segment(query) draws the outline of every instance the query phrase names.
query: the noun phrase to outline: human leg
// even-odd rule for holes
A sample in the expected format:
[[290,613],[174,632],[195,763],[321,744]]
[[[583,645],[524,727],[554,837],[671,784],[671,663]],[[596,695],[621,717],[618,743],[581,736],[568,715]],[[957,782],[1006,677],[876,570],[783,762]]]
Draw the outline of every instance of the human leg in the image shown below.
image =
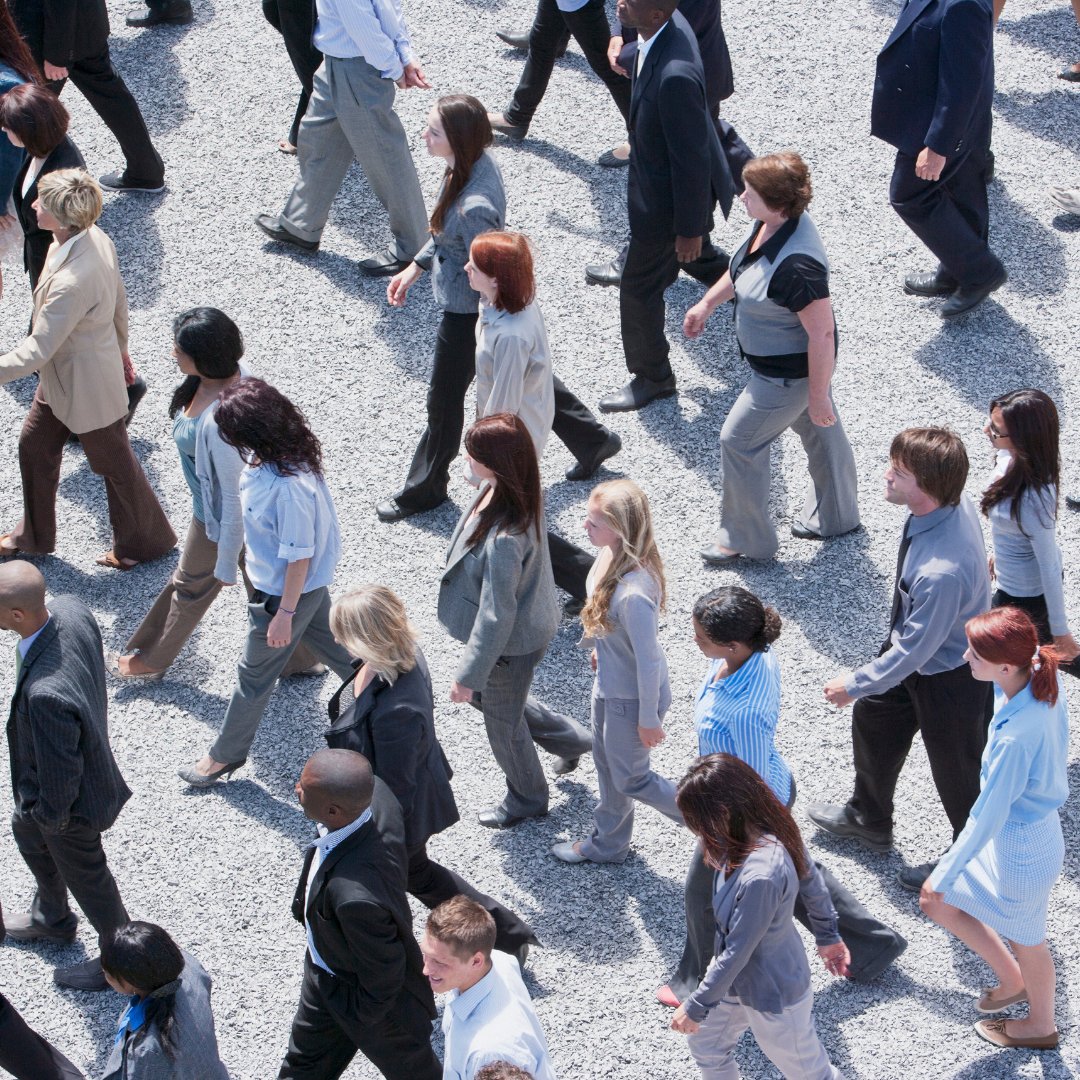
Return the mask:
[[10,1072],[16,1080],[85,1080],[84,1074],[75,1067],[70,1061],[45,1039],[30,1028],[6,998],[0,992],[0,1068]]
[[584,601],[587,594],[586,583],[594,558],[582,549],[549,529],[547,535],[555,584],[576,599]]
[[782,1013],[763,1013],[747,1008],[743,1008],[751,1030],[759,1046],[785,1077],[797,1077],[801,1080],[842,1080],[842,1073],[831,1064],[817,1033],[813,1018],[813,992],[808,990],[799,1000],[785,1007]]
[[108,866],[102,844],[101,833],[87,826],[70,823],[63,833],[44,836],[44,840],[54,864],[68,889],[99,936],[123,926],[129,919],[114,878]]
[[629,122],[631,87],[630,79],[613,71],[607,57],[607,49],[612,34],[603,0],[589,0],[586,4],[574,11],[562,12],[563,19],[581,48],[590,67],[608,89],[625,123]]
[[528,127],[546,91],[554,66],[559,47],[567,28],[567,23],[555,0],[539,0],[537,9],[529,35],[528,55],[520,78],[510,103],[504,111],[504,119],[511,125]]
[[322,587],[304,595],[311,598],[308,602],[313,609],[305,627],[300,631],[298,641],[333,670],[338,677],[343,680],[352,676],[356,672],[351,655],[334,637],[330,628],[329,621],[331,602],[328,588]]
[[287,1052],[278,1074],[279,1080],[339,1080],[356,1054],[356,1043],[343,1031],[326,1005],[318,983],[318,975],[311,960],[305,956],[305,967],[299,1003],[293,1020]]
[[740,1080],[741,1075],[732,1053],[740,1038],[750,1025],[748,1013],[739,1001],[733,999],[723,999],[712,1008],[697,1032],[688,1036],[687,1046],[699,1069],[702,1080]]
[[553,376],[555,399],[555,414],[551,430],[564,444],[579,462],[588,461],[605,445],[611,433],[577,397],[569,390],[558,376]]
[[684,887],[684,902],[687,932],[682,956],[678,968],[667,984],[681,1002],[697,988],[714,954],[716,928],[712,901],[716,871],[706,864],[700,841],[695,844]]
[[678,277],[678,266],[672,241],[645,243],[631,236],[620,285],[620,325],[627,369],[632,375],[641,376],[655,382],[662,382],[672,377],[669,359],[670,347],[665,335],[665,291]]
[[33,922],[47,928],[52,935],[57,937],[74,936],[78,921],[69,904],[67,887],[53,858],[43,833],[30,816],[16,810],[11,819],[12,833],[17,847],[35,881],[35,893],[30,912]]
[[22,480],[24,516],[11,533],[11,543],[21,551],[36,554],[45,554],[54,550],[56,533],[55,508],[63,448],[70,432],[45,403],[39,385],[21,429],[18,444],[19,466]]
[[856,528],[860,521],[857,494],[858,482],[855,458],[839,416],[834,424],[824,427],[813,424],[806,410],[791,425],[793,431],[799,436],[807,456],[811,482],[801,511],[795,521],[823,537],[841,535]]
[[1052,956],[1045,941],[1032,945],[1023,945],[1010,939],[1009,944],[1015,956],[1028,997],[1028,1017],[1008,1021],[1007,1034],[1016,1037],[1035,1037],[1052,1033],[1056,1030],[1055,1011],[1056,970]]
[[530,695],[527,699],[524,710],[524,718],[530,737],[542,750],[561,758],[576,758],[591,752],[593,745],[593,733],[570,716],[557,712]]

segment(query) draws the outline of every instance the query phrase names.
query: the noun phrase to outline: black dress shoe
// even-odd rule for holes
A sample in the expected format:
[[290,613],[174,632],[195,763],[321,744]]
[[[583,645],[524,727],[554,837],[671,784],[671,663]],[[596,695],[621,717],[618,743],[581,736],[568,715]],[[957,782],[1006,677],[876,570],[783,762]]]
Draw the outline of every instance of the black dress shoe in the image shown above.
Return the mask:
[[622,273],[622,263],[614,259],[608,263],[586,265],[585,274],[587,283],[603,286],[620,286]]
[[869,960],[860,967],[849,967],[848,978],[855,982],[869,982],[883,973],[908,947],[908,942],[902,935],[894,932],[894,939]]
[[908,294],[931,298],[951,295],[957,289],[957,283],[954,279],[942,274],[941,269],[930,272],[912,273],[907,275],[904,280],[904,291]]
[[56,985],[67,988],[90,992],[100,992],[110,988],[102,969],[100,958],[96,958],[63,968],[55,969],[53,973],[53,980]]
[[259,214],[255,220],[257,227],[273,240],[288,244],[306,252],[314,252],[318,250],[319,242],[306,240],[294,234],[285,228],[278,224],[276,217],[268,214]]
[[128,177],[125,170],[116,170],[99,176],[99,183],[102,188],[117,192],[134,192],[157,193],[164,191],[165,186],[163,177],[155,180],[145,180]]
[[712,543],[700,550],[701,556],[706,565],[715,567],[729,565],[743,558],[742,554],[738,552],[728,552],[721,549],[720,545]]
[[488,119],[493,132],[497,133],[516,141],[521,141],[527,136],[529,124],[515,124],[508,122],[502,113],[488,113]]
[[942,318],[950,318],[968,312],[977,306],[1006,282],[1008,276],[1003,266],[998,274],[984,285],[957,288],[941,308],[940,314]]
[[1075,511],[1080,511],[1080,496],[1076,496],[1067,494],[1065,496],[1065,502],[1068,508]]
[[727,270],[730,263],[730,256],[724,251],[713,248],[710,252],[689,263],[680,264],[680,269],[689,276],[710,287],[718,281]]
[[126,387],[128,404],[128,409],[125,418],[125,426],[129,426],[137,407],[147,392],[147,384],[141,375],[137,375],[133,383]]
[[906,890],[917,893],[921,892],[923,885],[936,868],[939,860],[936,860],[912,867],[906,867],[896,873],[897,881]]
[[569,758],[558,758],[552,772],[556,775],[565,775],[574,771],[578,768],[580,761],[580,757],[573,757]]
[[673,396],[677,394],[676,380],[673,374],[661,381],[655,381],[637,374],[623,388],[604,397],[599,403],[600,410],[606,412],[637,411],[654,400]]
[[[479,823],[483,826],[490,829],[503,830],[512,828],[526,820],[526,816],[516,816],[509,814],[503,806],[500,805],[481,812],[477,815]],[[544,813],[532,816],[545,816]]]
[[194,18],[190,0],[167,0],[167,2],[147,3],[141,10],[126,17],[126,24],[131,27],[141,28],[164,24],[187,24],[192,22]]
[[609,432],[608,436],[591,457],[584,461],[579,461],[565,472],[567,479],[573,481],[582,481],[591,478],[605,461],[618,454],[622,448],[621,438],[614,432]]
[[61,944],[71,944],[76,938],[76,926],[72,925],[69,929],[60,930],[35,921],[29,913],[8,913],[5,917],[7,936],[16,941],[30,942],[35,941],[46,941]]
[[[496,37],[513,48],[528,52],[530,32],[502,31],[496,30]],[[555,55],[557,59],[563,57],[566,52],[570,36],[568,32],[563,34],[556,48]]]
[[892,849],[892,829],[875,830],[866,826],[848,804],[813,803],[807,807],[807,815],[811,821],[820,828],[836,836],[855,839],[871,851],[886,852]]
[[563,615],[569,618],[575,618],[579,616],[587,601],[583,598],[570,597],[563,605]]
[[412,259],[402,260],[392,253],[388,251],[359,261],[358,268],[362,274],[369,277],[387,277],[395,275],[411,265]]
[[1063,80],[1071,82],[1080,82],[1080,72],[1074,70],[1072,64],[1059,72],[1058,77]]
[[419,507],[415,508],[401,505],[396,498],[390,498],[377,504],[376,511],[378,519],[385,523],[393,523],[435,508],[445,499],[429,507]]
[[796,538],[815,541],[824,541],[827,539],[834,539],[856,531],[860,529],[862,525],[858,525],[840,534],[834,534],[828,537],[808,528],[797,521],[793,521],[791,527],[791,535]]

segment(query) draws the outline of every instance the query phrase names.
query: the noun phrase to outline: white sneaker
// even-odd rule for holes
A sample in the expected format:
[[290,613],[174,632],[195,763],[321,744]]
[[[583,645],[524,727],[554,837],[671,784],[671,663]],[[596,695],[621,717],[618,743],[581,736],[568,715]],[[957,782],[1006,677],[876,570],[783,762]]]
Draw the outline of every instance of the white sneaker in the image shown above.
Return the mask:
[[1070,188],[1060,185],[1052,185],[1047,188],[1047,195],[1051,203],[1067,214],[1080,215],[1080,188]]
[[575,848],[576,841],[566,841],[555,844],[551,849],[552,855],[564,862],[572,864],[576,864],[589,861],[587,857],[578,852]]

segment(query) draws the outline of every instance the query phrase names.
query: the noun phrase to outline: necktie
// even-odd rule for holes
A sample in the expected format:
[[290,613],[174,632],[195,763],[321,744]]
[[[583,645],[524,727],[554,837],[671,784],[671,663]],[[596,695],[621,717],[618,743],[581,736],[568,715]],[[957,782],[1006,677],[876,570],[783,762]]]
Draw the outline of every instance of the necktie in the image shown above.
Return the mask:
[[16,683],[18,683],[23,664],[23,657],[20,642],[15,645],[16,651],[16,661],[15,665],[16,677]]
[[894,583],[893,598],[889,627],[890,635],[900,613],[901,605],[900,583],[903,572],[906,556],[911,543],[910,527],[912,518],[910,514],[905,525],[899,550]]

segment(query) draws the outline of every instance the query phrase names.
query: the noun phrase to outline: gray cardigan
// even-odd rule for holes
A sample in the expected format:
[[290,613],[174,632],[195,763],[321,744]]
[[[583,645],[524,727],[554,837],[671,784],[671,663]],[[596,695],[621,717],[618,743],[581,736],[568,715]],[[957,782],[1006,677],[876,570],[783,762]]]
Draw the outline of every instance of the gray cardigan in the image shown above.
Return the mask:
[[214,414],[218,405],[215,400],[202,415],[196,438],[195,469],[201,487],[205,528],[208,539],[217,544],[217,557],[214,574],[218,580],[232,584],[236,582],[239,555],[244,545],[243,519],[239,493],[240,478],[244,468],[244,462],[238,451],[222,440]]
[[435,300],[444,310],[452,313],[471,314],[478,310],[479,294],[470,287],[464,269],[473,239],[483,232],[502,229],[505,223],[506,195],[501,172],[489,152],[484,152],[474,165],[468,182],[448,209],[441,232],[431,237],[412,261],[425,270],[432,270],[432,287]]
[[474,524],[469,518],[474,508],[489,488],[484,484],[456,527],[448,549],[447,564],[440,585],[437,617],[452,637],[466,645],[454,680],[471,689],[482,691],[496,662],[503,656],[525,655],[546,648],[558,627],[559,615],[544,522],[539,523],[540,533],[513,534],[491,529],[483,542],[473,549],[466,545]]

